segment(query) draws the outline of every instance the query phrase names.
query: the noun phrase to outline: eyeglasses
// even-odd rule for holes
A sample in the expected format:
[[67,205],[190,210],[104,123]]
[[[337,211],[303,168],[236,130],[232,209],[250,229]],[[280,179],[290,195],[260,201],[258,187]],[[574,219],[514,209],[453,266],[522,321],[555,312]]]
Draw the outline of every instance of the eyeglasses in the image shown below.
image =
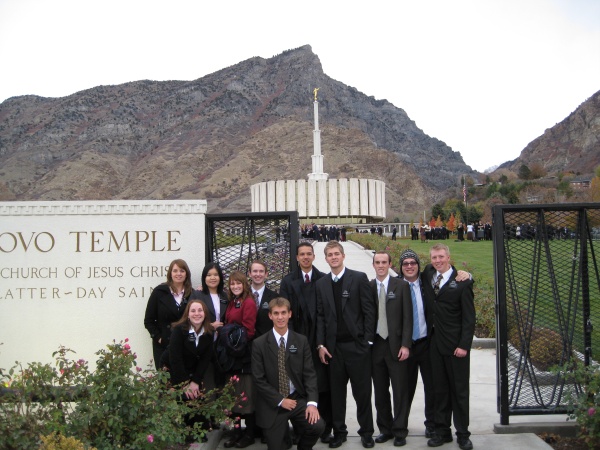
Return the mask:
[[417,264],[417,262],[410,262],[406,261],[408,262],[403,262],[402,265],[403,267],[416,266]]

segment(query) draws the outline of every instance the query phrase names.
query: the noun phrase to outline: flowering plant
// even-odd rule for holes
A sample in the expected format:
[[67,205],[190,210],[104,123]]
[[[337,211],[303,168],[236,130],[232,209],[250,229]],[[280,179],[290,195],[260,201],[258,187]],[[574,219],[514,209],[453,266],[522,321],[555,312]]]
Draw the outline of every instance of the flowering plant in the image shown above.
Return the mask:
[[24,368],[20,364],[5,372],[0,369],[0,380],[4,389],[0,410],[0,449],[38,448],[40,436],[57,432],[65,436],[74,436],[88,446],[92,445],[99,450],[116,448],[131,449],[165,448],[171,445],[184,443],[188,436],[199,441],[208,431],[200,421],[188,426],[184,420],[189,414],[209,417],[219,423],[226,419],[226,412],[242,399],[235,396],[233,380],[220,390],[212,391],[193,401],[182,403],[182,388],[168,388],[169,373],[139,367],[129,342],[125,340],[111,343],[97,353],[96,371],[90,371],[87,361],[66,358],[71,351],[63,347],[53,354],[57,367],[33,363]]
[[567,394],[570,410],[569,419],[576,420],[580,427],[580,435],[588,444],[589,448],[595,448],[595,446],[600,440],[600,366],[596,365],[585,366],[578,360],[574,361],[572,373],[574,377],[574,381],[580,384],[582,389],[577,391],[576,394]]

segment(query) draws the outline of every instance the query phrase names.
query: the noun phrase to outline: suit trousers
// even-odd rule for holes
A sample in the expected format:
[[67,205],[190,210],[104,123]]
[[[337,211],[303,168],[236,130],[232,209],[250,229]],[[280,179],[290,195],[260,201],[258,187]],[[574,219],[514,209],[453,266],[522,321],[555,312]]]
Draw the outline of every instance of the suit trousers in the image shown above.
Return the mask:
[[[408,433],[409,396],[406,389],[407,381],[407,362],[398,360],[397,356],[393,357],[388,339],[383,339],[377,334],[372,350],[372,376],[375,396],[376,422],[380,433],[388,435],[392,434],[396,437],[406,437]],[[390,390],[389,390],[391,380],[393,399],[393,416],[391,405]]]
[[320,418],[315,424],[309,424],[305,416],[307,404],[306,399],[300,398],[296,398],[297,404],[293,411],[289,411],[279,407],[278,412],[272,427],[264,429],[263,435],[266,437],[268,450],[280,450],[285,447],[284,442],[284,437],[288,429],[288,421],[291,421],[295,431],[299,437],[297,449],[312,449],[323,432],[325,427],[324,419]]
[[424,423],[426,427],[435,427],[434,414],[434,392],[433,373],[430,358],[430,345],[429,340],[425,339],[412,346],[410,355],[407,361],[409,405],[408,407],[410,412],[416,390],[418,379],[419,370],[420,371],[424,389],[425,409],[425,421]]
[[330,377],[331,401],[333,406],[332,421],[334,435],[348,435],[347,428],[345,421],[347,392],[347,384],[350,379],[353,396],[355,400],[357,409],[357,420],[360,427],[357,433],[362,436],[372,436],[374,430],[371,399],[371,349],[369,343],[351,342],[336,343],[335,350],[329,363],[330,369],[329,373]]
[[430,350],[430,356],[433,373],[433,380],[435,388],[435,421],[436,433],[442,436],[451,436],[450,424],[453,419],[457,437],[467,437],[471,435],[468,430],[469,422],[469,398],[470,352],[463,358],[458,358],[453,355],[443,355],[437,349],[434,334]]

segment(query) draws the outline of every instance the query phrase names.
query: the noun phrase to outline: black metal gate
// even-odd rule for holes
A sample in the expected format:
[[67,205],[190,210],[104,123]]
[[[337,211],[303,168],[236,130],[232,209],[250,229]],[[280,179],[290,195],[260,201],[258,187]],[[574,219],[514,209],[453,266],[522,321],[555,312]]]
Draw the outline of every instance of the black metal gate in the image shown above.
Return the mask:
[[600,203],[591,204],[501,205],[494,207],[493,214],[497,333],[498,407],[502,424],[508,425],[510,415],[541,414],[563,414],[567,412],[565,394],[579,392],[581,388],[567,376],[551,369],[565,364],[575,358],[587,365],[591,364],[594,350],[598,361],[600,345],[600,282],[597,257],[600,249]]
[[246,274],[252,261],[259,259],[266,263],[269,271],[267,284],[270,289],[278,292],[281,279],[291,271],[296,269],[297,262],[295,256],[298,243],[298,231],[299,225],[298,214],[295,210],[290,212],[259,213],[207,214],[206,239],[206,262],[218,262],[226,277],[231,272],[238,269]]

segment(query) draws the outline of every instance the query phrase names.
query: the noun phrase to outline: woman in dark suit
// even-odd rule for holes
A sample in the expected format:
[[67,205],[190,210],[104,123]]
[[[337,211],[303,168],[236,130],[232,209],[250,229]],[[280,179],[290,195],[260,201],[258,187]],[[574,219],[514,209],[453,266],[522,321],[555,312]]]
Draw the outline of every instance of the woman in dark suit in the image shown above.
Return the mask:
[[219,265],[213,262],[205,265],[202,272],[202,278],[201,282],[202,290],[194,292],[192,298],[199,298],[204,301],[207,307],[208,318],[215,330],[223,325],[223,323],[228,302],[227,294],[224,289],[224,278],[223,273]]
[[207,318],[207,306],[202,300],[192,299],[188,303],[181,319],[172,325],[172,333],[169,348],[169,353],[171,380],[172,385],[183,385],[185,398],[194,399],[199,397],[203,382],[204,375],[213,356],[213,337],[214,329]]
[[[206,304],[207,308],[206,312],[207,314],[206,320],[210,321],[212,327],[216,330],[223,326],[228,300],[227,294],[224,290],[224,278],[223,273],[219,265],[213,262],[205,265],[202,272],[201,290],[195,290],[191,297],[192,299],[199,298]],[[225,384],[225,378],[223,373],[219,371],[212,362],[205,376],[205,387],[207,391],[217,387],[223,387]]]
[[188,301],[193,291],[189,267],[185,261],[181,259],[171,261],[167,274],[167,281],[156,287],[152,292],[148,301],[144,321],[144,326],[149,332],[152,339],[154,363],[157,370],[161,367],[161,358],[170,341],[171,333],[171,324],[181,318]]
[[[207,317],[207,308],[205,303],[198,299],[191,299],[188,303],[181,319],[173,323],[171,338],[168,350],[169,356],[171,381],[172,385],[183,389],[182,400],[191,400],[199,398],[203,391],[203,380],[213,355],[213,334],[214,330]],[[191,426],[198,421],[206,421],[205,417],[199,417],[191,414],[185,417],[186,423]]]

